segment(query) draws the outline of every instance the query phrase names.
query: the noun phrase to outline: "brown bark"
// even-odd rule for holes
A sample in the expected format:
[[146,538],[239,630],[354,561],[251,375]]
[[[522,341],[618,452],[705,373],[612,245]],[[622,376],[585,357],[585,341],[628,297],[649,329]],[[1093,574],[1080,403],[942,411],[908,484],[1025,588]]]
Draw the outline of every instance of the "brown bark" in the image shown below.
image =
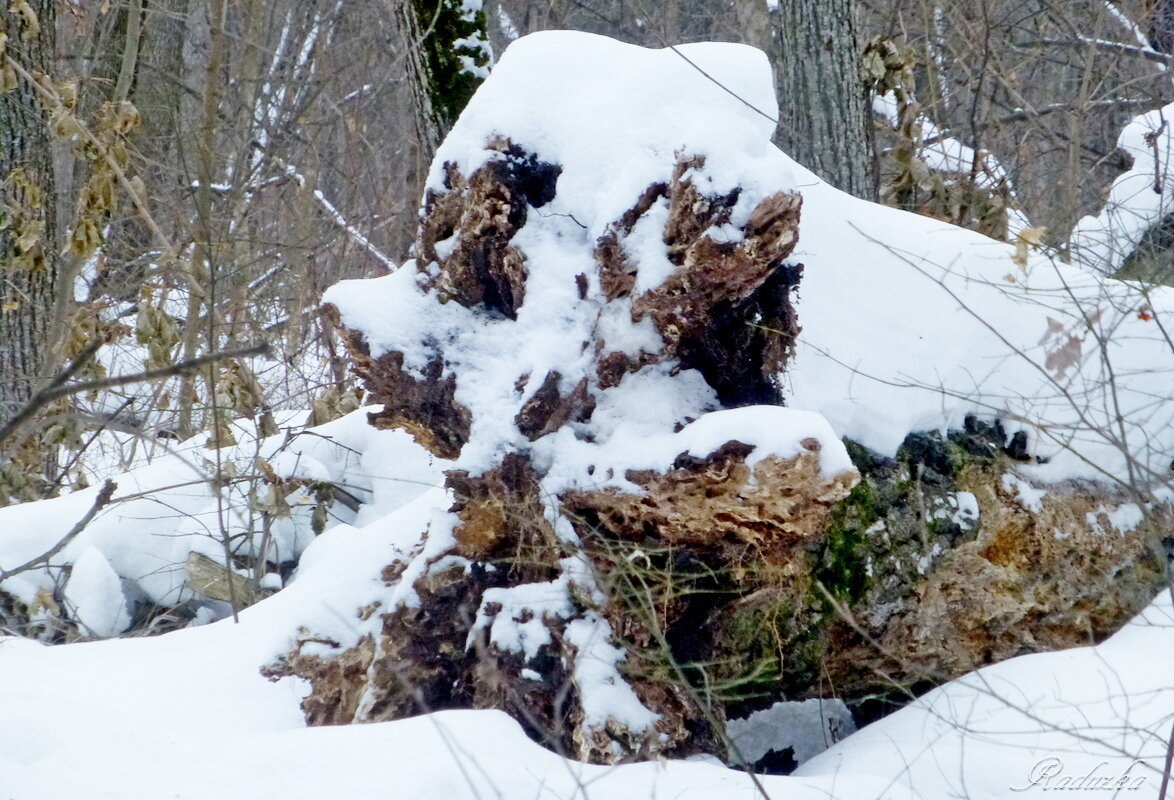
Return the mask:
[[[35,88],[24,78],[16,78],[14,88],[0,94],[0,424],[31,398],[54,367],[52,352],[58,326],[53,325],[59,290],[59,244],[55,210],[56,196],[49,131]],[[51,75],[55,49],[55,3],[51,0],[33,0],[29,6],[36,15],[36,22],[11,10],[0,12],[0,33],[7,33],[7,55],[29,73]]]

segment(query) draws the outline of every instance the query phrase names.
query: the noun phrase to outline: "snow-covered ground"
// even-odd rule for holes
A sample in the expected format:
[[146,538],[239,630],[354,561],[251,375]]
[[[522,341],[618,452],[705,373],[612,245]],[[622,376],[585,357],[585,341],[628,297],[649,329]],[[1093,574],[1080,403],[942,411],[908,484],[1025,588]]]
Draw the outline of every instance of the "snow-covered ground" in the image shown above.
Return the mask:
[[[384,565],[419,550],[422,534],[453,500],[438,486],[443,466],[398,432],[372,430],[361,412],[311,431],[255,442],[247,438],[220,458],[245,472],[261,457],[278,476],[338,482],[368,504],[313,537],[309,496],[272,534],[281,555],[301,562],[288,586],[232,619],[151,638],[118,639],[50,647],[18,638],[0,639],[0,798],[481,798],[753,798],[1004,797],[1120,781],[1124,796],[1156,796],[1174,705],[1168,666],[1174,659],[1174,614],[1166,594],[1113,638],[1097,647],[1016,658],[955,681],[807,761],[791,777],[751,777],[706,761],[595,767],[566,761],[535,745],[501,712],[460,710],[365,726],[306,729],[298,705],[307,688],[294,678],[271,682],[259,673],[307,630],[347,646],[378,620],[358,620],[355,610],[376,600],[391,605],[408,581],[389,587],[379,578]],[[695,45],[650,52],[584,34],[557,33],[521,38],[507,50],[441,153],[468,171],[486,158],[485,135],[497,130],[564,168],[556,201],[542,212],[562,221],[528,244],[557,270],[579,271],[559,239],[590,244],[683,149],[708,156],[703,176],[715,193],[743,185],[747,200],[791,188],[805,198],[796,260],[805,265],[798,306],[803,332],[787,383],[788,411],[712,414],[681,434],[699,449],[718,440],[717,423],[775,425],[758,438],[785,453],[800,435],[848,436],[890,454],[909,431],[957,427],[967,413],[1001,417],[1010,431],[1023,428],[1050,463],[1026,471],[1032,478],[1130,477],[1164,472],[1174,448],[1174,356],[1157,323],[1172,323],[1170,291],[1148,291],[1037,257],[1019,267],[1014,248],[946,224],[847,198],[770,146],[773,84],[761,53],[736,45]],[[29,604],[62,591],[99,633],[117,633],[137,599],[173,604],[188,598],[182,567],[190,552],[223,559],[223,537],[251,530],[244,488],[218,502],[208,483],[210,454],[196,442],[116,480],[115,501],[45,566],[6,579],[0,587]],[[393,314],[385,341],[372,337],[375,352],[450,324],[449,318],[419,318],[407,270],[332,294],[355,326],[375,332]],[[91,505],[97,489],[0,511],[0,570],[22,563],[50,549]],[[621,446],[643,429],[661,434],[681,409],[662,403],[656,376],[620,404],[600,406],[616,459],[652,458],[648,446]],[[560,366],[562,339],[498,342],[500,353],[468,353],[468,363],[492,370],[477,358],[532,359],[534,375]],[[470,449],[468,468],[507,443],[488,430]],[[574,481],[575,455],[567,449],[560,481]],[[535,288],[544,285],[538,258],[531,261]],[[650,257],[646,282],[663,266]],[[73,589],[60,575],[74,564]]]
[[391,592],[378,577],[382,566],[416,545],[416,531],[449,502],[443,491],[433,488],[365,527],[338,525],[315,540],[304,554],[298,576],[286,589],[229,620],[149,638],[111,640],[52,647],[17,638],[0,639],[0,796],[10,800],[169,798],[477,798],[752,798],[762,790],[772,798],[865,798],[1010,797],[1016,787],[1032,792],[1061,788],[1080,775],[1126,781],[1130,797],[1156,797],[1168,728],[1174,716],[1174,688],[1169,681],[1169,665],[1174,659],[1174,614],[1166,596],[1101,646],[1015,658],[955,681],[859,732],[806,763],[790,777],[759,777],[759,788],[743,773],[703,761],[597,767],[564,760],[528,740],[514,721],[496,711],[451,711],[380,724],[306,729],[299,706],[305,687],[289,678],[270,683],[257,669],[287,650],[300,626],[347,641],[361,629],[354,609]]
[[[304,414],[287,415],[285,432],[258,441],[253,424],[242,420],[234,426],[237,445],[216,451],[206,449],[204,434],[129,472],[110,476],[117,486],[112,501],[74,538],[66,535],[93,505],[100,486],[48,500],[0,508],[0,570],[12,571],[46,553],[63,539],[67,543],[43,565],[3,577],[0,588],[34,608],[63,589],[67,615],[83,621],[82,634],[117,635],[127,626],[100,625],[98,630],[86,620],[130,619],[119,615],[121,604],[145,603],[168,607],[189,603],[201,622],[224,614],[226,609],[199,598],[186,586],[185,563],[192,552],[223,563],[226,537],[235,555],[255,558],[263,549],[269,562],[293,565],[313,539],[314,481],[332,481],[364,504],[355,515],[337,501],[330,506],[325,525],[374,520],[444,481],[430,455],[414,447],[405,432],[374,432],[362,411],[308,431],[301,427]],[[260,509],[276,509],[272,491],[279,495],[288,513],[275,512],[265,535]],[[219,473],[224,485],[219,501],[210,484]],[[63,567],[81,562],[87,566],[65,579]],[[276,572],[266,581],[281,586]],[[40,615],[48,621],[51,615],[46,608]]]

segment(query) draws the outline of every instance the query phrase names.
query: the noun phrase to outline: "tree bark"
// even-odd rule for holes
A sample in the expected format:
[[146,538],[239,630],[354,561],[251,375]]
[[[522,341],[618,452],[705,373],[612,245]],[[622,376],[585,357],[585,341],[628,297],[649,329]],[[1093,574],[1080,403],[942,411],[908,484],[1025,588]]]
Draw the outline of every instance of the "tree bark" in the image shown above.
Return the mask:
[[410,0],[401,0],[396,7],[396,22],[404,43],[407,71],[411,85],[418,157],[417,171],[420,171],[419,162],[423,162],[425,171],[443,136],[445,125],[433,101],[433,94],[430,90],[431,78],[423,46],[424,35],[415,3]]
[[[417,172],[425,174],[438,146],[480,83],[479,71],[489,67],[488,38],[484,12],[467,10],[460,0],[398,0],[396,4],[396,22],[405,51],[408,76],[412,89],[418,154]],[[486,43],[484,48],[477,46],[478,41]]]
[[861,69],[861,51],[855,38],[855,0],[781,0],[777,9],[780,52],[777,65],[780,114],[776,143],[796,160],[839,189],[873,201],[877,195],[877,171],[872,139],[872,120]]
[[1174,2],[1170,0],[1151,0],[1147,5],[1149,21],[1148,38],[1154,49],[1164,53],[1174,53]]
[[[59,246],[56,213],[56,197],[50,135],[35,87],[9,70],[9,91],[0,91],[0,424],[6,421],[34,395],[41,381],[53,373],[55,334],[62,326],[54,324],[59,290]],[[25,7],[35,13],[35,20],[15,4],[0,13],[0,33],[7,34],[7,56],[31,74],[52,75],[55,50],[55,0],[33,0]]]
[[766,0],[735,0],[734,7],[737,25],[743,42],[763,50],[771,57],[772,64],[777,60],[774,55],[773,39],[771,25],[771,16]]

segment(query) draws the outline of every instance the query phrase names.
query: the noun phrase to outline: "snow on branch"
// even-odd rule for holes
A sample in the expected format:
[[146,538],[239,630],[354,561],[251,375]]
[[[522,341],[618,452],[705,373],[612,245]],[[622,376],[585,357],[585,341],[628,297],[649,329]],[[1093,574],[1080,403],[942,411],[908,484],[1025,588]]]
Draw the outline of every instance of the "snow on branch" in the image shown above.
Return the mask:
[[[311,192],[314,198],[332,221],[353,241],[365,250],[377,260],[390,272],[397,270],[399,265],[371,242],[364,234],[354,227],[321,190],[316,188]],[[306,185],[306,178],[292,166],[274,157],[275,163],[303,189]]]

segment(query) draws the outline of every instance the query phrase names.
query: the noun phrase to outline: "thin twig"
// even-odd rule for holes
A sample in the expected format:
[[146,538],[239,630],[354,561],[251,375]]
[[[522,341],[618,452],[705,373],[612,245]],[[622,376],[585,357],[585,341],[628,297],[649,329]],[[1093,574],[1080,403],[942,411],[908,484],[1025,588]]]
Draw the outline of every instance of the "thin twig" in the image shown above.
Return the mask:
[[1051,46],[1081,48],[1094,48],[1125,55],[1133,55],[1163,65],[1169,65],[1174,64],[1174,56],[1148,48],[1126,43],[1079,37],[1070,39],[1043,38],[1026,42],[1023,45],[1028,47],[1039,46]]
[[[104,379],[66,384],[60,375],[45,389],[35,395],[6,423],[0,429],[0,444],[10,438],[42,408],[57,399],[85,392],[114,388],[128,384],[151,381],[190,373],[202,367],[226,359],[263,355],[269,352],[269,345],[263,344],[247,348],[221,351],[194,358],[168,367]],[[78,358],[64,371],[72,375],[82,364]]]
[[1171,776],[1172,766],[1174,766],[1174,727],[1172,727],[1171,734],[1167,742],[1165,761],[1159,793],[1158,800],[1166,800]]
[[100,510],[110,502],[117,485],[114,481],[108,479],[99,491],[92,505],[85,515],[52,547],[40,555],[10,570],[0,570],[0,581],[38,566],[48,561],[84,530]]

